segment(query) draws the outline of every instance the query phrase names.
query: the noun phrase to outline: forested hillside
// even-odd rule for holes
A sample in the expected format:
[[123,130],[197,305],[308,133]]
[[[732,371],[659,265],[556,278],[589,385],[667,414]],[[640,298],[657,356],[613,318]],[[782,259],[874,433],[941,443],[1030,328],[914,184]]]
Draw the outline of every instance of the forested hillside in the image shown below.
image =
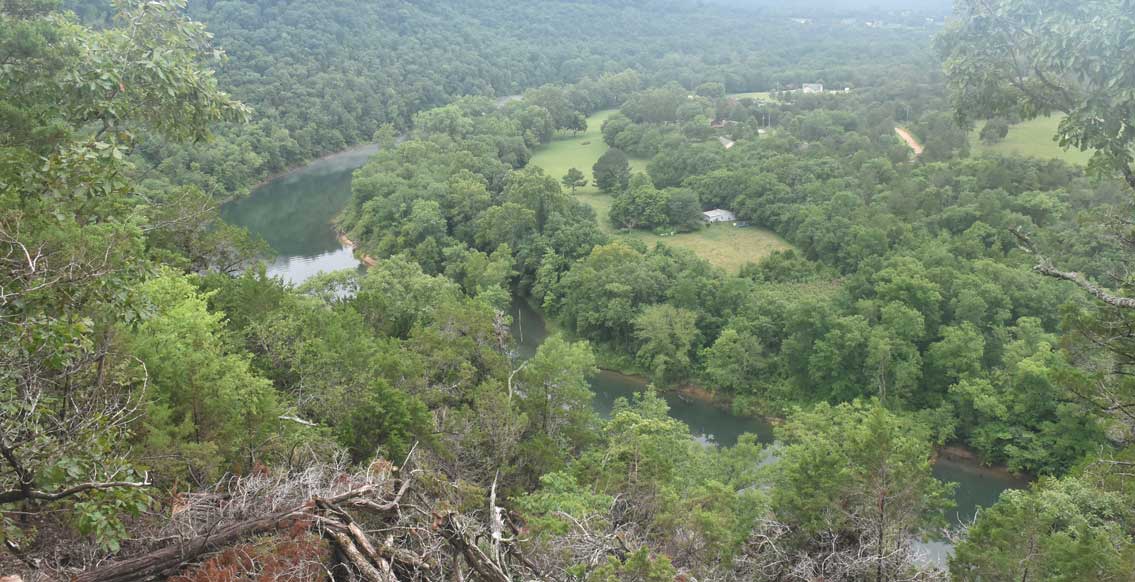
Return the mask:
[[[803,23],[778,11],[669,0],[340,2],[127,0],[35,1],[0,5],[0,542],[0,573],[28,581],[267,580],[662,582],[727,581],[1129,580],[1135,569],[1131,357],[1130,208],[1135,185],[1133,2],[1033,0],[962,1],[945,27],[923,14],[857,6]],[[267,275],[265,242],[220,218],[218,206],[287,167],[366,141],[379,149],[352,177],[350,199],[332,224],[370,267],[320,274],[294,284]],[[1093,155],[1087,167],[1050,159],[972,155],[973,124],[1021,122],[1060,113],[1059,142]],[[664,392],[768,420],[776,442],[751,433],[717,447],[671,414]],[[991,478],[1015,474],[1030,485],[961,520],[954,506],[966,494],[934,469],[948,453],[972,457],[972,472]],[[711,233],[761,227],[792,247],[728,271],[716,263]],[[604,121],[585,151],[595,162],[551,176],[531,160],[565,150],[600,112]],[[592,388],[600,369],[642,377],[645,388],[600,410]],[[517,305],[547,318],[548,337],[526,343]],[[707,210],[729,210],[731,222],[705,225]],[[932,560],[927,542],[954,546],[948,557]],[[679,233],[699,245],[668,244]]]
[[[503,2],[483,0],[464,2],[300,2],[256,3],[222,0],[189,2],[188,13],[205,24],[230,57],[217,69],[220,82],[257,112],[250,125],[216,127],[217,137],[206,148],[146,139],[137,148],[146,165],[157,165],[159,175],[181,184],[194,184],[218,195],[242,190],[283,169],[367,140],[385,123],[403,131],[414,113],[466,95],[507,96],[547,83],[576,82],[634,68],[651,83],[678,80],[691,87],[705,81],[721,81],[732,91],[757,91],[819,79],[838,85],[863,85],[864,77],[912,45],[924,44],[925,33],[909,30],[863,35],[861,23],[850,27],[836,22],[802,28],[779,16],[738,18],[726,9],[698,7],[686,2]],[[99,0],[74,3],[89,21],[110,23],[112,10]]]

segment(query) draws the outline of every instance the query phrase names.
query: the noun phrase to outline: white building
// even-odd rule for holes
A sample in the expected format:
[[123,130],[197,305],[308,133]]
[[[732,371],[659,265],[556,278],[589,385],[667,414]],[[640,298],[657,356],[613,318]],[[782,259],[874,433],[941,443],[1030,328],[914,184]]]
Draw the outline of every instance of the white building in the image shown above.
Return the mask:
[[823,93],[824,89],[823,84],[815,83],[804,83],[802,86],[802,92],[807,94],[814,93]]
[[723,209],[715,209],[703,212],[703,217],[705,221],[709,223],[728,222],[735,222],[737,218],[734,213]]

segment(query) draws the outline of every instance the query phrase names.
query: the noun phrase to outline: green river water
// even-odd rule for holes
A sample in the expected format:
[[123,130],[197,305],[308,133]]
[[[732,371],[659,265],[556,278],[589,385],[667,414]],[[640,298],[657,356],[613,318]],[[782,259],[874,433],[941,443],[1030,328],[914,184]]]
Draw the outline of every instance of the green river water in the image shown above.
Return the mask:
[[[342,152],[276,178],[257,189],[248,197],[226,205],[221,212],[227,222],[245,227],[264,238],[279,255],[269,265],[269,274],[297,284],[318,273],[360,267],[350,250],[339,243],[330,222],[349,200],[351,173],[376,151],[376,147],[368,146]],[[707,402],[666,394],[672,416],[686,423],[697,440],[707,444],[730,446],[744,433],[756,433],[763,442],[772,442],[772,427],[763,420],[736,416]],[[955,515],[960,520],[971,520],[979,506],[989,507],[1005,489],[1024,487],[1027,483],[970,463],[943,459],[935,464],[934,473],[938,479],[957,483]],[[645,387],[644,379],[601,370],[591,381],[595,409],[602,415],[609,415],[617,398],[626,397]],[[547,334],[542,316],[525,302],[519,301],[513,305],[514,334],[521,357],[530,357]],[[950,548],[943,541],[924,544],[932,560],[940,563]]]

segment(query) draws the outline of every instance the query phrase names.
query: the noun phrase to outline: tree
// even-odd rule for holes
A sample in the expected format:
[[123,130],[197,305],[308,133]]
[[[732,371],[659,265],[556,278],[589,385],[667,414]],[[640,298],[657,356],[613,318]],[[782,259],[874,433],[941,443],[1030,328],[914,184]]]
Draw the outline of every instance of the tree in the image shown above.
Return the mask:
[[223,313],[210,313],[204,299],[190,280],[167,269],[138,287],[135,292],[155,311],[154,315],[126,335],[131,352],[145,364],[151,386],[146,405],[146,421],[138,436],[144,445],[143,458],[166,475],[191,477],[198,480],[211,481],[219,477],[223,467],[250,467],[267,455],[260,447],[275,430],[282,412],[271,384],[252,371],[246,358],[230,349],[224,340]]
[[578,119],[579,113],[569,99],[564,87],[550,84],[527,90],[524,94],[523,102],[541,107],[549,112],[556,129],[571,129],[578,125]]
[[635,311],[635,306],[661,301],[667,283],[664,274],[656,271],[643,254],[621,241],[594,247],[589,254],[574,265],[560,280],[554,291],[559,303],[548,305],[553,312],[561,316],[569,328],[585,337],[598,341],[611,342],[623,349],[632,349]]
[[602,192],[610,194],[620,192],[626,189],[630,179],[630,172],[629,161],[625,153],[615,148],[610,148],[597,160],[592,169],[595,184]]
[[536,234],[539,229],[536,212],[517,203],[510,202],[497,206],[493,206],[480,215],[475,224],[476,229],[475,240],[478,248],[487,251],[493,251],[502,245],[506,244],[515,249],[526,248],[528,239]]
[[964,123],[972,116],[1019,116],[1023,121],[1055,113],[1067,115],[1058,128],[1056,138],[1062,146],[1094,151],[1091,165],[1099,170],[1120,173],[1135,190],[1135,171],[1132,167],[1135,129],[1130,123],[1130,112],[1135,106],[1134,82],[1127,73],[1135,66],[1135,56],[1122,39],[1135,25],[1135,17],[1127,0],[1096,0],[1086,5],[1066,3],[1060,0],[964,0],[955,6],[956,17],[938,40],[956,113]]
[[1098,488],[1085,478],[1070,477],[1058,480],[1043,479],[1028,490],[1007,490],[996,505],[983,511],[962,542],[958,544],[950,561],[950,570],[958,580],[1084,580],[1117,581],[1129,579],[1135,560],[1135,542],[1128,527],[1123,526],[1133,518],[1130,505],[1121,495]]
[[1009,131],[1009,123],[1003,118],[998,117],[985,122],[980,133],[980,139],[985,143],[990,145],[998,143],[1005,139]]
[[591,405],[592,393],[587,379],[598,371],[590,347],[586,342],[570,343],[557,335],[548,338],[541,344],[533,358],[524,364],[509,390],[516,392],[522,403],[521,408],[527,416],[530,425],[525,444],[529,452],[535,476],[557,469],[568,454],[580,451],[591,438],[597,426],[597,418]]
[[389,386],[385,381],[378,379],[362,394],[358,395],[344,418],[338,419],[335,428],[337,439],[348,451],[353,462],[358,463],[382,459],[392,459],[405,458],[414,442],[429,434],[433,427],[429,412],[421,401]]
[[572,194],[574,195],[577,188],[587,187],[588,181],[582,171],[574,167],[569,169],[561,181],[564,186],[571,189]]
[[691,445],[696,446],[691,440],[688,426],[668,415],[669,407],[651,386],[646,391],[635,394],[631,400],[621,398],[616,401],[611,417],[603,428],[604,446],[588,451],[580,460],[576,468],[581,482],[594,483],[599,492],[610,494],[620,493],[639,494],[638,503],[650,503],[647,497],[656,495],[672,482],[680,468],[686,452]]
[[513,172],[507,176],[504,190],[502,194],[506,203],[515,203],[526,207],[535,212],[538,228],[542,230],[551,215],[562,212],[573,204],[574,200],[564,193],[558,182],[552,177],[545,174],[541,168],[532,167]]
[[797,555],[779,566],[781,573],[794,567],[792,562],[825,562],[847,569],[838,576],[850,579],[892,580],[911,566],[911,542],[941,520],[941,511],[948,503],[949,488],[931,476],[931,439],[925,426],[891,412],[878,403],[856,401],[833,407],[823,403],[809,410],[797,410],[778,432],[778,439],[784,443],[774,470],[773,509],[777,519],[791,531],[782,542],[790,545],[786,553]]
[[669,191],[667,203],[668,223],[680,232],[691,232],[702,228],[703,224],[702,206],[697,193],[691,190],[682,188]]
[[689,177],[705,174],[721,166],[725,150],[717,142],[713,144],[691,143],[685,143],[677,147],[663,149],[648,163],[647,170],[657,187],[664,188],[681,186],[684,180]]
[[621,228],[644,228],[648,229],[664,226],[670,223],[669,214],[669,194],[654,187],[647,175],[637,173],[631,180],[627,191],[616,198],[610,207],[609,218],[612,223]]
[[713,100],[719,100],[725,97],[726,93],[726,90],[723,84],[718,82],[707,82],[699,85],[695,88],[695,94],[702,97]]
[[749,333],[731,328],[726,328],[718,337],[712,346],[705,349],[703,359],[706,373],[715,388],[734,394],[747,394],[762,380],[761,376],[767,364],[765,350],[757,338]]
[[695,325],[697,316],[694,312],[664,303],[646,307],[634,320],[635,336],[639,342],[637,360],[650,371],[653,379],[657,384],[666,385],[685,378],[688,374],[691,363],[691,352],[699,331]]
[[583,113],[575,112],[570,121],[568,126],[565,128],[577,135],[582,132],[586,132],[588,128],[587,118]]
[[433,313],[430,307],[455,299],[459,294],[458,286],[446,278],[425,273],[419,265],[400,255],[381,262],[360,278],[352,304],[365,321],[379,335],[405,339],[415,327],[428,324]]

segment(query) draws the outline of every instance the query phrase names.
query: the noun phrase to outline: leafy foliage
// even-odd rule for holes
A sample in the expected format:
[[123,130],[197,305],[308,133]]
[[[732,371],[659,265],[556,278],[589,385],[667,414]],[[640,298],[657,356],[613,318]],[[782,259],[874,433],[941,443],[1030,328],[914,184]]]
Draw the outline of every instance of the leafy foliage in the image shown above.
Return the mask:
[[985,512],[958,547],[950,563],[951,571],[965,579],[1031,577],[1030,573],[1046,580],[1122,580],[1129,576],[1135,555],[1135,550],[1127,523],[1131,520],[1129,505],[1113,492],[1102,491],[1081,479],[1068,478],[1059,480],[1044,480],[1034,485],[1032,491],[1006,491],[999,503]]

